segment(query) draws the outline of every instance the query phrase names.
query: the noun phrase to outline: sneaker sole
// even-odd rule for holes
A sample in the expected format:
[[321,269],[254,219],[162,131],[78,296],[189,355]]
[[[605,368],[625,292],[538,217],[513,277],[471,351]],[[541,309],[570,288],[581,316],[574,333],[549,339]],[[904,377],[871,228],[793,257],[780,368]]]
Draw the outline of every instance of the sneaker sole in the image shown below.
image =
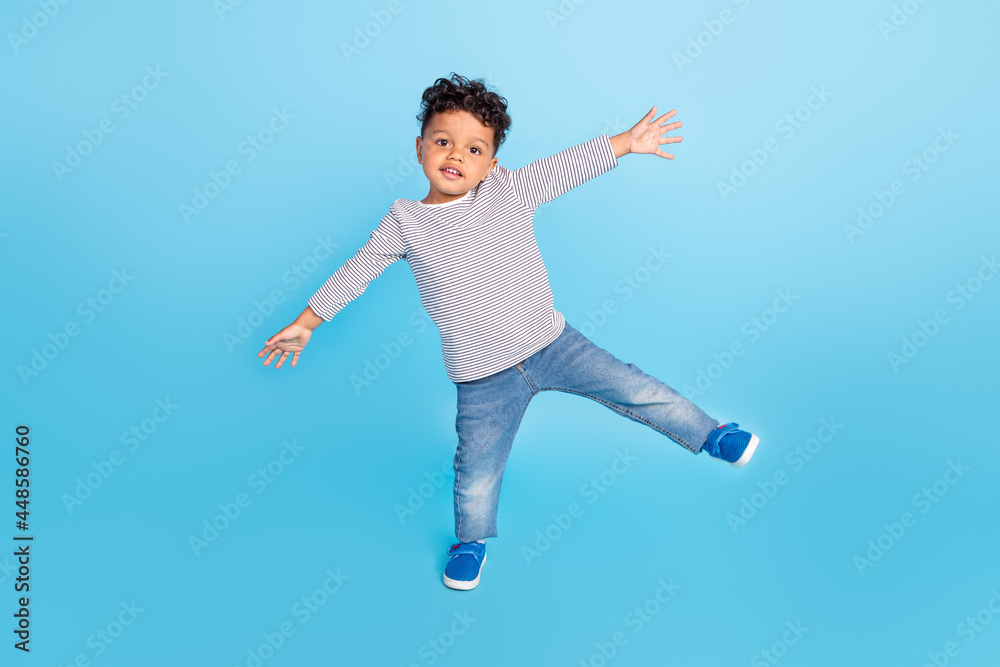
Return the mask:
[[736,468],[743,468],[750,459],[754,453],[760,439],[755,435],[751,435],[751,439],[741,457],[736,461],[731,464]]
[[470,581],[456,580],[451,579],[444,573],[443,578],[444,584],[450,588],[458,590],[469,590],[475,588],[479,583],[483,566],[484,566],[487,559],[487,554],[484,554],[483,560],[480,566],[479,573],[475,579]]

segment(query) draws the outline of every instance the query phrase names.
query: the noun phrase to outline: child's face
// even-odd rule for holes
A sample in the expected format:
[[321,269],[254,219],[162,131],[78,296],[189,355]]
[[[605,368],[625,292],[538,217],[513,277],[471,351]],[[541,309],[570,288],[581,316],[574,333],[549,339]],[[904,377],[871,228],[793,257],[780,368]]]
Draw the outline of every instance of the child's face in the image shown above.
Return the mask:
[[[429,203],[442,203],[460,198],[482,181],[499,161],[494,157],[490,157],[493,153],[493,130],[482,123],[467,110],[450,110],[433,115],[425,131],[426,143],[423,137],[417,137],[416,142],[417,157],[430,184]],[[446,166],[458,170],[459,176],[444,171]]]

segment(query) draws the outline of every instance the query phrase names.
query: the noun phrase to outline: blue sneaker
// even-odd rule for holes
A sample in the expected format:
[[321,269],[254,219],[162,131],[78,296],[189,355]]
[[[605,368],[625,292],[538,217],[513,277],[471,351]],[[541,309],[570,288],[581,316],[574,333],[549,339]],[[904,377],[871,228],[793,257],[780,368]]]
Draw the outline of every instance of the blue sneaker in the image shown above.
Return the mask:
[[443,578],[444,584],[451,588],[459,590],[468,590],[476,587],[480,580],[481,569],[486,560],[485,543],[475,542],[459,542],[451,546],[448,552],[450,558],[445,568]]
[[738,429],[738,423],[728,423],[720,425],[710,433],[702,449],[707,452],[713,457],[729,462],[736,468],[741,468],[750,460],[760,440],[757,435]]

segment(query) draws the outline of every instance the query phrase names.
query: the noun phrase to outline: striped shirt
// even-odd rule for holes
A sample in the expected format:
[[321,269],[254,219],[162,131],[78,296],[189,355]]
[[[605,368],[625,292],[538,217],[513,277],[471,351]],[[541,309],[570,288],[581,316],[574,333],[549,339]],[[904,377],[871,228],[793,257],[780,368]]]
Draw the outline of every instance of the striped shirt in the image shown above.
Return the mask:
[[398,198],[364,245],[307,300],[311,309],[328,322],[391,264],[400,259],[407,259],[415,278],[423,306],[439,330],[446,373],[453,382],[473,381],[511,367],[552,342],[563,331],[565,317],[553,307],[553,296],[533,229],[534,209],[618,165],[607,133],[512,171],[497,164],[484,180],[457,200],[434,205]]

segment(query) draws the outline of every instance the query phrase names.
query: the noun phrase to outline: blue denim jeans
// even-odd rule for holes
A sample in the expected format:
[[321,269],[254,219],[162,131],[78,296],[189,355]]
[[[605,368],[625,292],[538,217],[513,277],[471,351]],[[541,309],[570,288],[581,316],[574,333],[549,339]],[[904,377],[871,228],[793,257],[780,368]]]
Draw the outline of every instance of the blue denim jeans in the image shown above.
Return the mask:
[[454,509],[456,538],[468,542],[497,536],[496,517],[503,476],[510,449],[526,408],[532,397],[542,391],[555,390],[576,394],[596,401],[623,416],[651,427],[695,454],[699,453],[708,435],[719,423],[675,390],[631,363],[625,363],[595,344],[567,322],[559,336],[548,345],[512,367],[477,380],[457,383],[457,423],[458,444],[454,460]]

